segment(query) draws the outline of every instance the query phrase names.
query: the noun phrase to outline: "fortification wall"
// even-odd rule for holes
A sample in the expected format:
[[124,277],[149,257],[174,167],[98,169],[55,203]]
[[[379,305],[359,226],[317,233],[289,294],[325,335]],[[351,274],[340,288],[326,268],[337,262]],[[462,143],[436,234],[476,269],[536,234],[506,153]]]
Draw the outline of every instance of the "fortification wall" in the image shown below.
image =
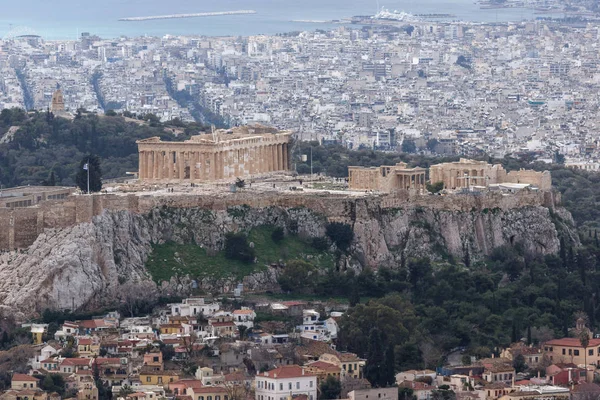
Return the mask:
[[509,196],[500,193],[470,194],[461,194],[441,196],[433,195],[420,195],[403,189],[392,194],[355,197],[341,194],[297,194],[274,192],[261,193],[247,192],[200,195],[187,194],[162,196],[138,194],[119,195],[115,194],[97,194],[90,196],[71,196],[63,201],[54,200],[43,202],[33,207],[12,209],[4,208],[0,210],[0,250],[9,250],[29,247],[45,229],[56,228],[63,228],[86,222],[91,222],[94,216],[102,214],[104,210],[129,212],[145,214],[158,207],[185,208],[203,208],[213,210],[225,210],[230,207],[244,205],[254,208],[274,207],[291,208],[309,208],[333,220],[351,222],[360,219],[368,219],[372,213],[382,209],[419,207],[460,212],[498,208],[504,210],[532,206],[542,206],[551,208],[560,203],[559,193],[550,192],[535,192],[523,191]]

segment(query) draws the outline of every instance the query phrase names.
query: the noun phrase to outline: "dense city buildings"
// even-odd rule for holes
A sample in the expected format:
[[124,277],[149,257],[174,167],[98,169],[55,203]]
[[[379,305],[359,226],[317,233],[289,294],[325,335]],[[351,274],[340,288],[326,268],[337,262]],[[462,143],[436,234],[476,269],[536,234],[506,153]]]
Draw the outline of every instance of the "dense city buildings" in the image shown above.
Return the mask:
[[430,154],[503,157],[507,154],[528,154],[539,160],[550,162],[566,156],[566,164],[583,169],[598,169],[597,122],[594,111],[599,103],[594,94],[600,83],[600,77],[594,43],[600,32],[597,23],[575,24],[547,21],[493,24],[455,23],[409,20],[364,26],[347,24],[330,31],[305,32],[275,36],[225,37],[152,37],[105,39],[86,34],[76,41],[46,41],[41,38],[17,37],[0,41],[0,107],[25,106],[30,109],[48,109],[57,86],[62,89],[65,110],[73,114],[80,108],[98,112],[113,110],[130,115],[156,114],[163,121],[176,119],[218,124],[240,125],[262,123],[299,133],[301,139],[337,142],[351,148],[400,149]]

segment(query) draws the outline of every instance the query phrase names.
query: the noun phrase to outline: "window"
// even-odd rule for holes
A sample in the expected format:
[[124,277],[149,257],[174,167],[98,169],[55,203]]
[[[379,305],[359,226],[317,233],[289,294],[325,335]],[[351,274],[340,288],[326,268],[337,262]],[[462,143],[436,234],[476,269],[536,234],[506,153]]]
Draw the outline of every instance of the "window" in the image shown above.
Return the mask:
[[290,381],[288,384],[288,390],[291,390],[292,388],[292,384]]
[[280,391],[284,390],[283,389],[283,383],[280,383],[279,388]]
[[212,400],[212,396],[207,396],[207,400]]
[[574,354],[575,356],[579,356],[579,350],[574,350]]
[[311,389],[313,386],[313,382],[311,379],[309,386]]
[[162,377],[158,377],[158,382],[159,384],[162,383]]
[[296,382],[296,389],[300,389],[300,382]]
[[220,397],[220,395],[216,395],[215,398],[215,400],[221,400]]
[[569,349],[568,352],[569,355],[572,355],[572,349]]
[[146,382],[151,382],[151,377],[149,376],[147,377],[146,378]]
[[562,354],[565,355],[566,353],[565,349],[563,347],[562,352]]
[[588,355],[593,356],[593,349],[592,349],[588,351]]

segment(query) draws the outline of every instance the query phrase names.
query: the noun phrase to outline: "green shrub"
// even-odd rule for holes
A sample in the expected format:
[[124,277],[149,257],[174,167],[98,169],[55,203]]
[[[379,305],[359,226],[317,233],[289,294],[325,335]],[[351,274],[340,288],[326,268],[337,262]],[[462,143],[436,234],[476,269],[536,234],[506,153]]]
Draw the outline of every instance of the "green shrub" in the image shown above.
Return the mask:
[[354,234],[352,229],[350,225],[338,222],[332,222],[327,225],[326,229],[326,233],[329,238],[333,241],[340,250],[347,250],[351,243],[353,239]]
[[254,249],[250,247],[247,238],[244,234],[240,233],[236,234],[232,233],[227,233],[225,237],[225,256],[226,258],[238,260],[246,263],[250,263],[254,261],[255,257],[255,253]]
[[284,238],[284,232],[283,228],[279,227],[276,227],[273,231],[271,235],[271,239],[276,243],[280,243]]
[[325,237],[314,237],[311,243],[312,247],[319,251],[326,251],[329,247],[329,242],[327,238]]

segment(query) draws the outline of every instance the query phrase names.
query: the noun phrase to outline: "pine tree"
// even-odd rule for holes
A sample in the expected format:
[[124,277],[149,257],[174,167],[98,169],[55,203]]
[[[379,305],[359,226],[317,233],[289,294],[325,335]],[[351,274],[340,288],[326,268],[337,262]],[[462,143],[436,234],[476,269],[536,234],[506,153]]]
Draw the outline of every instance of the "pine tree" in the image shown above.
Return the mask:
[[527,329],[527,344],[530,345],[532,344],[532,339],[531,326],[528,326]]

